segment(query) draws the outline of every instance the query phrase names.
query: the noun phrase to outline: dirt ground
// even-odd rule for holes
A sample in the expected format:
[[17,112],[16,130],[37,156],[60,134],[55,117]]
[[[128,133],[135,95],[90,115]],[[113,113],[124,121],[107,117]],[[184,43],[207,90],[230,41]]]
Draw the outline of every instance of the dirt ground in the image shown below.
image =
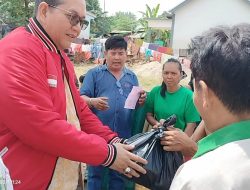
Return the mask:
[[[140,62],[128,67],[128,68],[132,70],[137,75],[139,82],[140,86],[142,86],[144,90],[149,91],[155,86],[161,84],[162,80],[161,71],[162,73],[162,64],[157,62],[142,63]],[[79,65],[75,65],[75,69],[77,77],[79,78],[79,76],[85,73],[90,69],[97,66],[96,64],[88,63],[89,64],[83,63]],[[188,82],[190,78],[190,70],[184,66],[183,65],[183,69],[189,77],[187,77],[181,81],[182,86],[183,85],[187,85]]]

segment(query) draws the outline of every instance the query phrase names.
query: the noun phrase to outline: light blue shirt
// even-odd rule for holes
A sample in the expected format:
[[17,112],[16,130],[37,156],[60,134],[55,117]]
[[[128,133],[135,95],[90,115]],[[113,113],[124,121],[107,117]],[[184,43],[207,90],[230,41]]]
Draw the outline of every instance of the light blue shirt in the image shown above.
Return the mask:
[[0,155],[0,190],[13,190],[12,180],[11,179],[9,173],[9,171],[4,164]]
[[108,69],[106,65],[102,65],[92,69],[88,71],[84,79],[84,85],[81,87],[80,92],[81,95],[85,95],[92,98],[99,97],[108,97],[109,109],[105,111],[101,111],[93,108],[92,110],[104,124],[109,126],[113,131],[118,133],[119,137],[124,138],[128,138],[131,136],[132,118],[132,110],[124,108],[125,102],[128,95],[131,91],[133,86],[138,86],[138,80],[135,74],[130,70],[126,68],[123,69],[122,77],[118,81]]

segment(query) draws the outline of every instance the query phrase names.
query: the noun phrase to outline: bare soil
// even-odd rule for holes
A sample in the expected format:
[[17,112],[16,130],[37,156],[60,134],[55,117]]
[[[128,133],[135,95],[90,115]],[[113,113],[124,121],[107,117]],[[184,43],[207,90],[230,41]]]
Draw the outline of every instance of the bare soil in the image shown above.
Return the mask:
[[[139,81],[140,86],[142,86],[144,90],[149,91],[155,86],[158,85],[160,85],[162,81],[162,75],[161,77],[162,69],[162,64],[157,62],[153,62],[145,63],[140,62],[132,65],[127,67],[132,70],[137,76]],[[96,64],[90,63],[82,63],[79,65],[75,65],[75,71],[78,78],[79,78],[80,75],[84,74],[90,69],[97,66]],[[186,73],[189,76],[184,79],[181,82],[182,85],[186,86],[190,78],[190,71],[184,64],[183,69]]]

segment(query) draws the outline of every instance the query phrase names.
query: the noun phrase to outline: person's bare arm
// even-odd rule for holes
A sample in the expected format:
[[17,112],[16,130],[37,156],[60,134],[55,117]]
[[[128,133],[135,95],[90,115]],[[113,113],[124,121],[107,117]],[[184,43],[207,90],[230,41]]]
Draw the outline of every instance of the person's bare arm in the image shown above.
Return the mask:
[[85,95],[80,96],[85,100],[89,108],[92,108],[93,107],[99,110],[107,110],[109,107],[108,103],[108,99],[107,97],[103,97],[91,98]]
[[190,137],[193,135],[196,125],[196,123],[187,123],[186,127],[184,132]]
[[153,114],[148,112],[146,115],[146,118],[148,122],[151,126],[159,126],[160,124],[160,122],[155,119],[153,115]]
[[196,153],[197,149],[197,145],[195,141],[194,141],[184,132],[177,128],[171,127],[167,127],[168,130],[164,132],[164,136],[165,135],[161,140],[161,144],[163,145],[163,149],[167,151],[181,151],[184,156],[192,156]]
[[196,129],[191,137],[193,141],[197,142],[201,139],[206,136],[205,125],[204,121],[202,120],[201,122]]
[[147,93],[143,90],[140,91],[140,96],[138,100],[138,103],[141,107],[141,105],[145,105],[143,104],[145,103],[147,94],[145,94]]

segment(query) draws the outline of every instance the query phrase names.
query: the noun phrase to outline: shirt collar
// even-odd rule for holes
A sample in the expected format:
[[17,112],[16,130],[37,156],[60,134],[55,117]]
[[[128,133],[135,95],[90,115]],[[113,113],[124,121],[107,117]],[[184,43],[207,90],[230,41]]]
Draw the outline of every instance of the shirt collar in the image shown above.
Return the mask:
[[198,149],[196,153],[193,158],[196,158],[202,155],[219,147],[225,144],[239,140],[250,139],[250,120],[245,120],[247,121],[243,121],[236,123],[231,124],[220,129],[209,135],[198,142]]
[[[124,67],[122,71],[124,75],[125,74],[131,74],[131,71],[125,67]],[[109,70],[107,64],[103,64],[105,65],[102,65],[101,69],[104,70],[110,71]]]
[[59,51],[56,46],[47,33],[41,25],[36,18],[31,18],[30,17],[29,22],[28,26],[27,26],[32,34],[40,39],[45,46],[51,51],[57,53],[59,53]]

